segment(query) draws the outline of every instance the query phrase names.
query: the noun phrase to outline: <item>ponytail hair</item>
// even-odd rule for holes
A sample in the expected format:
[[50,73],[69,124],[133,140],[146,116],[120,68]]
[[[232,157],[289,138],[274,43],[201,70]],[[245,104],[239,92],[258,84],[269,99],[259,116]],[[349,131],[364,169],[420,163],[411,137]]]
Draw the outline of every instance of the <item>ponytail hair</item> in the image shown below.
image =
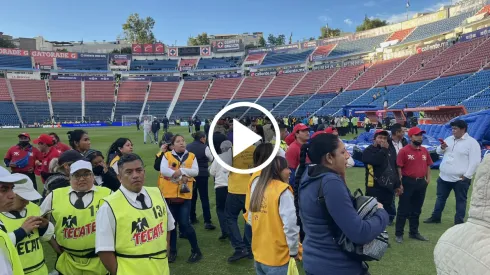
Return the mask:
[[262,204],[266,190],[269,184],[273,180],[278,180],[282,181],[281,176],[281,171],[288,168],[288,164],[285,158],[278,156],[276,156],[273,161],[267,167],[263,169],[259,178],[256,184],[253,192],[251,196],[249,208],[251,212],[260,212]]
[[84,134],[88,134],[89,133],[81,129],[75,129],[77,130],[69,131],[67,133],[69,143],[72,148],[72,149],[77,150],[77,143],[79,144]]
[[109,165],[112,160],[113,160],[115,156],[117,156],[121,157],[123,155],[122,154],[119,148],[121,148],[125,145],[127,141],[130,141],[132,143],[130,139],[126,138],[119,138],[113,143],[112,143],[108,150],[107,154],[106,163],[107,164]]
[[299,187],[302,176],[304,173],[306,169],[306,157],[310,147],[309,143],[307,143],[302,145],[300,152],[300,162],[295,174],[295,178],[293,188],[294,202],[297,219],[297,224],[302,230],[302,224],[299,212]]

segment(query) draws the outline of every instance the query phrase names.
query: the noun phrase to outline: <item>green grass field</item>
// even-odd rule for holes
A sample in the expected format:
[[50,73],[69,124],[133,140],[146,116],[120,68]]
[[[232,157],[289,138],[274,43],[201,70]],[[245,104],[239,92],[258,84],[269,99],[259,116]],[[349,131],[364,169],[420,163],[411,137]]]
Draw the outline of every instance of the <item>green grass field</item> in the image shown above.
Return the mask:
[[[393,242],[391,247],[381,262],[370,262],[370,274],[383,275],[420,275],[436,273],[433,261],[433,249],[438,239],[444,231],[453,225],[453,217],[455,213],[455,202],[452,195],[448,200],[441,224],[433,225],[428,225],[421,223],[420,232],[431,240],[424,243],[409,239],[405,234],[405,242],[400,245]],[[234,252],[228,241],[217,241],[220,234],[219,229],[212,231],[206,231],[203,227],[202,214],[197,214],[201,222],[195,226],[200,246],[204,256],[202,261],[193,265],[187,264],[186,260],[190,254],[190,247],[188,241],[184,239],[179,239],[178,244],[179,251],[176,263],[170,265],[171,274],[203,275],[238,274],[254,274],[253,261],[245,259],[233,264],[227,263],[227,258]],[[132,139],[134,146],[134,152],[140,155],[145,162],[146,170],[146,186],[156,186],[158,173],[153,168],[154,157],[158,150],[157,145],[143,144],[143,132],[131,127],[109,127],[107,128],[86,128],[92,141],[92,149],[100,150],[105,154],[111,143],[119,137],[126,137]],[[436,199],[436,180],[438,176],[438,170],[432,170],[432,181],[428,189],[421,219],[425,219],[430,216]],[[347,170],[348,187],[352,190],[359,188],[364,189],[364,168],[352,168]],[[17,143],[17,134],[22,131],[18,129],[2,129],[0,151],[4,154],[9,147]],[[53,269],[55,256],[49,244],[44,244],[44,249],[49,270]],[[213,222],[218,226],[217,220],[214,208],[215,203],[213,184],[209,185]],[[186,127],[171,127],[170,132],[185,134],[187,142],[192,141]],[[22,129],[30,133],[32,140],[41,133],[49,133],[52,129]],[[66,133],[69,129],[54,129],[59,135],[63,142],[67,143]],[[394,240],[394,227],[389,227],[390,239]],[[198,212],[200,212],[200,205],[198,201]],[[300,273],[305,274],[301,269]],[[40,191],[43,186],[39,186]]]

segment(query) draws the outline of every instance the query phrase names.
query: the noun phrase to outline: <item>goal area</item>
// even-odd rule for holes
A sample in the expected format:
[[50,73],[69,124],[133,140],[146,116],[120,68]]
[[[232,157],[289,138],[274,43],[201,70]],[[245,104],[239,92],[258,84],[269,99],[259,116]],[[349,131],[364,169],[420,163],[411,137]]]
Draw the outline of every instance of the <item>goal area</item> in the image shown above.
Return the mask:
[[121,121],[121,126],[134,126],[136,125],[136,121],[139,117],[140,121],[140,124],[143,125],[143,120],[144,122],[145,118],[151,121],[153,120],[153,116],[151,115],[141,115],[143,116],[137,115],[123,115]]

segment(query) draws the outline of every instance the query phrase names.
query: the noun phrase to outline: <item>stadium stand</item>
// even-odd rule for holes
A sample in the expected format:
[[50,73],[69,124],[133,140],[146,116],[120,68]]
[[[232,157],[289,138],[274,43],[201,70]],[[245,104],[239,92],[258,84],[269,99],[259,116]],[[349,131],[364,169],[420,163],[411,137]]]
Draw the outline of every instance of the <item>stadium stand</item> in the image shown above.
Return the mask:
[[297,110],[291,115],[296,116],[302,117],[306,116],[314,111],[319,109],[333,99],[337,95],[334,93],[328,93],[326,94],[317,94],[313,96],[310,100],[303,105]]
[[291,93],[290,96],[299,95],[313,94],[339,69],[328,69],[326,70],[320,70],[312,71],[308,72],[306,76],[295,88]]
[[170,71],[177,70],[178,60],[176,59],[171,59],[167,60],[135,60],[131,61],[130,68],[130,70],[143,71],[153,70],[157,70]]
[[396,68],[399,64],[403,62],[406,58],[397,58],[395,59],[381,61],[377,62],[368,68],[367,68],[365,73],[358,78],[352,85],[349,89],[352,90],[364,89],[372,87],[376,85],[382,78],[386,76]]
[[315,56],[327,57],[334,48],[335,48],[336,44],[330,44],[326,45],[317,47],[315,51],[312,53],[313,59],[314,61],[315,57],[314,59]]
[[487,5],[485,6],[478,11],[476,15],[484,14],[489,13],[490,13],[490,5]]
[[342,90],[346,90],[347,87],[361,75],[366,65],[361,65],[359,66],[353,66],[341,68],[338,73],[337,73],[324,85],[320,88],[319,93],[323,93],[334,92],[339,91],[342,87]]
[[194,68],[198,62],[200,60],[198,59],[181,59],[178,66],[181,67],[190,67]]
[[397,102],[406,96],[410,93],[420,88],[429,81],[422,81],[418,82],[409,83],[397,86],[387,86],[387,93],[382,95],[381,97],[378,97],[369,104],[376,107],[382,108],[385,99],[388,103],[388,107],[389,106]]
[[31,57],[27,56],[18,56],[4,55],[0,55],[0,67],[22,68],[27,68],[31,69],[32,67]]
[[450,18],[445,19],[431,23],[419,26],[402,42],[407,43],[426,39],[432,36],[449,32],[453,30],[460,25],[467,18],[473,15],[475,11],[469,11]]
[[392,41],[397,40],[401,42],[416,28],[407,28],[409,29],[405,29],[394,32],[391,36],[386,39],[386,41]]
[[490,103],[490,87],[481,92],[481,93],[477,94],[472,97],[468,98],[467,100],[463,101],[462,105],[466,107],[469,112],[476,112],[482,110],[489,109]]
[[258,64],[260,64],[266,55],[268,53],[260,53],[256,54],[251,54],[246,57],[245,62],[248,62],[259,61]]
[[477,71],[484,66],[489,62],[490,52],[490,42],[489,38],[484,40],[480,40],[481,44],[474,51],[470,53],[461,60],[446,72],[442,75],[447,76]]
[[167,110],[173,98],[179,84],[179,82],[153,82],[151,88],[150,93],[148,97],[147,106],[151,105],[149,110],[151,114],[161,118],[167,113]]
[[81,97],[81,81],[49,80],[50,89],[51,97],[51,101],[53,109],[53,114],[57,121],[74,121],[78,119],[82,116]]
[[[85,81],[85,115],[88,120],[93,121],[105,121],[109,119],[111,115],[112,111],[112,107],[114,103],[114,82],[108,81]],[[120,120],[120,117],[115,117],[116,120]]]
[[323,116],[337,113],[339,110],[341,108],[346,104],[353,101],[354,100],[366,91],[364,90],[359,90],[355,91],[347,91],[343,92],[336,96],[329,102],[325,101],[325,104],[323,108],[318,111],[317,115]]
[[116,107],[115,116],[118,120],[124,115],[139,115],[144,102],[145,97],[148,84],[148,82],[144,81],[137,81],[133,82],[129,81],[122,81],[119,88]]
[[49,105],[46,93],[45,81],[39,80],[25,80],[11,79],[10,81],[15,98],[16,104],[21,114],[22,119],[25,124],[31,124],[36,122],[41,123],[50,119]]
[[373,37],[350,41],[350,40],[339,42],[337,46],[333,49],[329,56],[330,57],[337,57],[365,53],[372,51],[380,46],[380,43],[384,42],[388,38],[389,34],[383,35]]
[[6,81],[4,78],[0,78],[0,125],[4,125],[17,126],[20,122],[17,115],[11,98],[8,89]]
[[178,100],[174,108],[172,113],[172,117],[176,117],[187,118],[191,116],[194,112],[202,100],[210,85],[210,81],[192,81],[186,80],[184,84]]
[[241,58],[235,57],[227,57],[225,58],[201,58],[198,64],[197,65],[197,69],[213,69],[230,68],[239,67],[241,64]]
[[264,107],[269,110],[273,109],[291,90],[296,84],[306,73],[293,73],[291,74],[286,74],[278,75],[272,82],[262,96],[256,103]]
[[254,99],[258,98],[264,89],[269,83],[273,77],[271,76],[261,76],[257,77],[247,77],[240,88],[237,92],[233,100],[235,103],[237,99],[246,99],[244,98]]
[[212,118],[226,105],[233,95],[238,86],[242,80],[241,78],[235,78],[231,79],[215,79],[210,90],[198,113],[198,116],[204,118]]
[[278,53],[271,52],[266,55],[261,65],[283,64],[292,63],[290,64],[297,63],[305,63],[308,57],[313,51],[312,49],[302,51],[298,52]]
[[40,65],[40,66],[44,66],[48,67],[53,68],[54,64],[54,60],[53,57],[46,57],[40,56],[36,56],[32,59],[34,59],[34,63]]
[[108,70],[108,62],[107,58],[88,58],[86,59],[81,57],[77,59],[67,59],[57,58],[57,66],[59,70]]

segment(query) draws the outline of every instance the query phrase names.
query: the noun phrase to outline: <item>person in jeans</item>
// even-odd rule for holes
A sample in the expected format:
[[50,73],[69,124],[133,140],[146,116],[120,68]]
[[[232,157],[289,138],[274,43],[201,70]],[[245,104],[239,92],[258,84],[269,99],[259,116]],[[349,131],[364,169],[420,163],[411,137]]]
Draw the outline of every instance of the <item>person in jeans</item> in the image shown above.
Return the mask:
[[[226,223],[226,217],[225,210],[226,200],[228,192],[228,181],[229,171],[219,164],[217,160],[214,160],[209,169],[210,174],[214,177],[216,205],[216,211],[221,231],[221,236],[217,239],[224,240],[228,238],[228,233]],[[231,141],[226,140],[219,144],[221,152],[219,158],[227,163],[231,164],[232,156],[232,150],[231,152],[232,145]]]
[[456,202],[456,213],[454,219],[454,224],[458,224],[463,223],[466,212],[467,195],[471,182],[472,177],[480,163],[481,157],[481,149],[479,143],[467,133],[468,126],[466,122],[462,120],[456,120],[450,123],[453,135],[445,139],[437,149],[437,154],[444,154],[440,169],[440,173],[437,182],[437,198],[432,215],[431,217],[424,221],[424,223],[440,223],[442,213],[445,207],[446,202],[451,190],[454,190]]
[[401,184],[401,194],[399,197],[399,201],[396,220],[396,225],[395,240],[398,244],[403,242],[404,226],[408,217],[410,227],[409,236],[410,238],[421,241],[428,241],[428,239],[421,235],[419,231],[419,219],[425,198],[426,190],[431,178],[430,173],[430,167],[433,163],[429,153],[425,147],[421,146],[422,144],[424,131],[417,127],[413,127],[408,132],[411,143],[400,150],[397,157],[397,163]]
[[[198,176],[199,172],[199,168],[197,160],[194,154],[187,151],[185,141],[182,135],[177,134],[173,136],[171,143],[173,150],[164,153],[161,161],[160,170],[162,176],[159,180],[158,185],[161,192],[166,200],[173,217],[179,225],[179,229],[183,231],[191,246],[191,254],[187,261],[194,264],[202,259],[202,254],[198,245],[196,233],[193,227],[190,223],[190,214],[194,177]],[[170,236],[170,251],[168,255],[168,260],[170,263],[175,262],[177,255],[177,234],[176,230],[172,230]]]
[[277,156],[265,169],[263,169],[259,178],[251,184],[250,189],[251,199],[248,208],[248,222],[252,227],[252,248],[255,260],[255,270],[258,275],[288,274],[288,265],[290,258],[299,258],[298,254],[299,250],[299,227],[296,223],[296,212],[292,187],[288,183],[291,171],[285,158]]
[[187,145],[187,150],[195,155],[199,166],[199,173],[195,180],[194,188],[192,198],[190,217],[191,223],[196,224],[198,221],[196,215],[196,204],[199,194],[203,211],[204,222],[205,224],[204,228],[207,230],[213,230],[216,228],[213,224],[212,225],[208,191],[208,178],[209,180],[208,162],[214,161],[209,148],[206,144],[206,136],[204,132],[198,131],[193,134],[194,141]]
[[[314,275],[364,275],[369,274],[363,262],[352,257],[342,250],[335,239],[340,231],[353,242],[360,245],[370,243],[385,230],[389,219],[388,213],[384,210],[382,204],[378,203],[378,210],[370,217],[366,219],[361,218],[354,207],[348,186],[345,180],[346,165],[349,155],[343,143],[337,136],[330,134],[319,134],[307,144],[303,145],[301,151],[300,165],[297,171],[301,178],[298,190],[299,202],[299,211],[306,236],[303,243],[303,266],[307,274]],[[305,166],[306,154],[308,155],[313,165]]]

